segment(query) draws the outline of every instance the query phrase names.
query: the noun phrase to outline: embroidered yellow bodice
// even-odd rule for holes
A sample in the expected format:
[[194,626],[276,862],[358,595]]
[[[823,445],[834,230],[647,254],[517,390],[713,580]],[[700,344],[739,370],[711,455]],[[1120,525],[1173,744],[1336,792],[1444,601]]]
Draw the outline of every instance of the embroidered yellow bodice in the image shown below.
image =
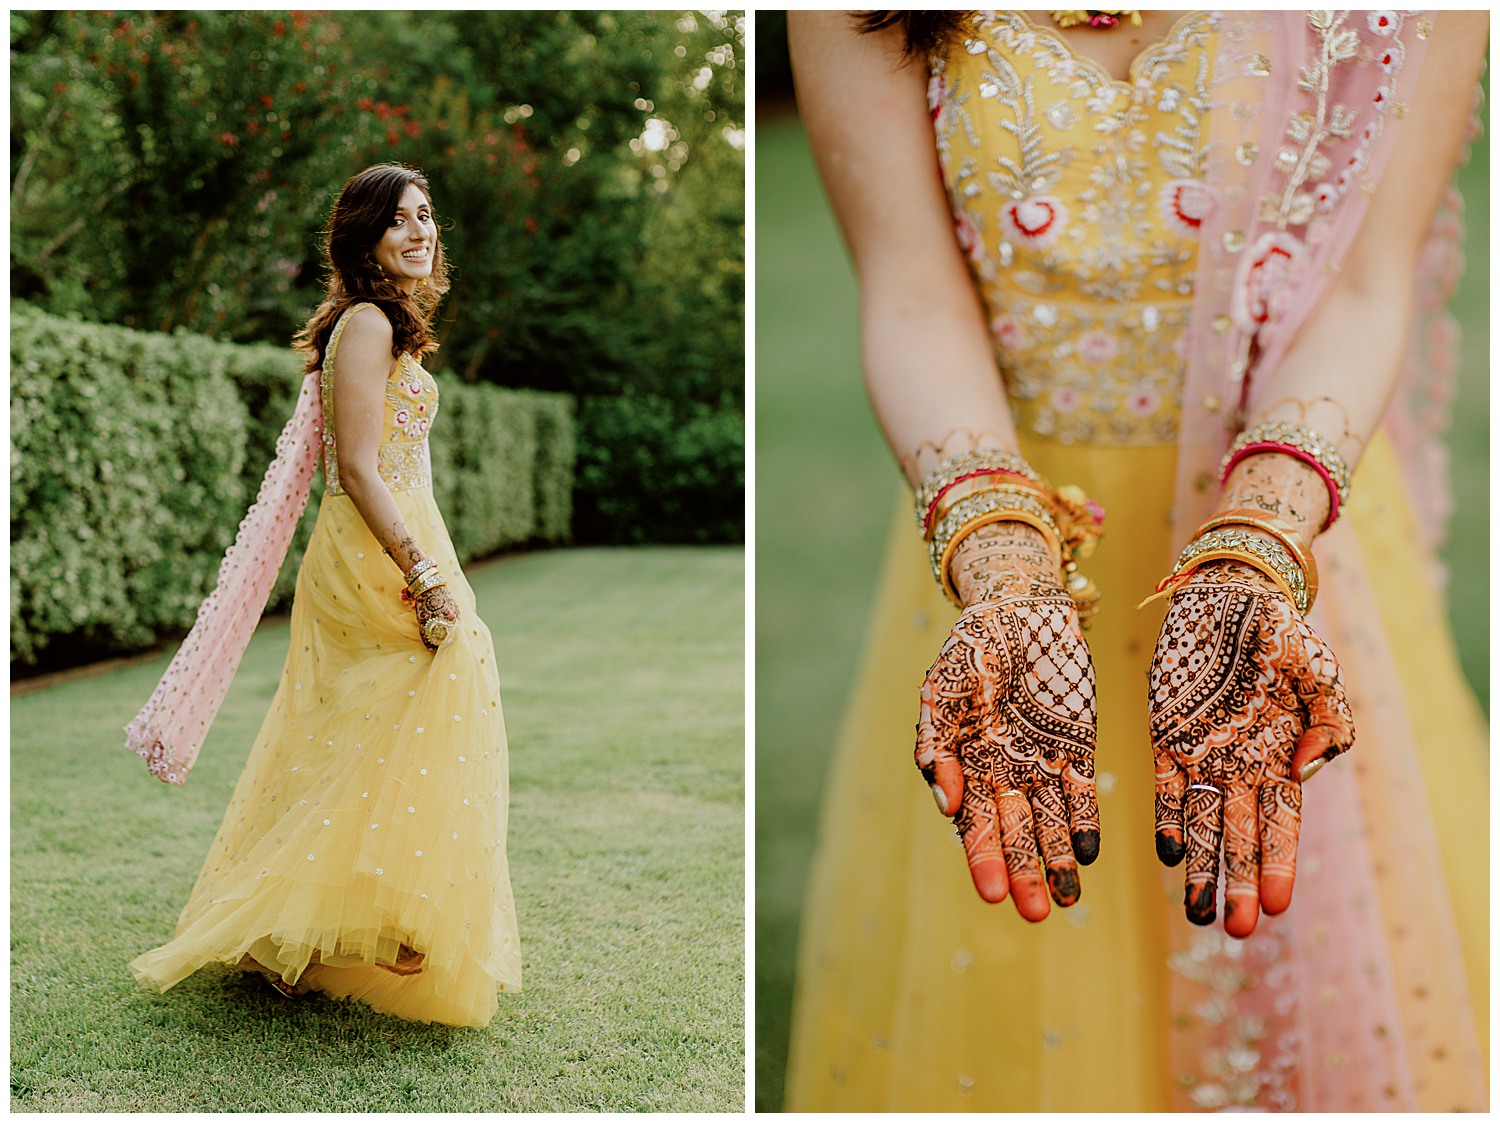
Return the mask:
[[[438,390],[434,379],[411,355],[403,353],[386,384],[384,428],[377,461],[379,476],[393,492],[431,486],[431,466],[427,434],[438,410]],[[324,414],[323,455],[326,494],[344,494],[339,478],[332,395],[332,375],[337,344],[345,326],[354,313],[369,304],[359,304],[345,311],[334,327],[324,354],[321,387]]]
[[1211,13],[1188,13],[1166,39],[1148,48],[1132,63],[1129,82],[1114,81],[1096,62],[1074,55],[1062,37],[1015,12],[979,12],[970,16],[944,58],[933,60],[929,95],[941,165],[959,239],[986,308],[1000,366],[1019,427],[1061,442],[1140,446],[1173,443],[1177,436],[1184,365],[1180,347],[1192,300],[1198,229],[1208,197],[1203,187],[1209,71],[1216,20]]

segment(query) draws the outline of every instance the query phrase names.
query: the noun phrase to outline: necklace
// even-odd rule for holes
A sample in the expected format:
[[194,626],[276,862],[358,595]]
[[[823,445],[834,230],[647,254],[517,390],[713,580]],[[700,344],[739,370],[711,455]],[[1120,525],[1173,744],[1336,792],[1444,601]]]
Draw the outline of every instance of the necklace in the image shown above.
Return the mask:
[[1140,27],[1142,22],[1140,10],[1054,10],[1048,12],[1053,21],[1063,29],[1086,23],[1090,28],[1107,29],[1118,26],[1123,18],[1127,18],[1133,27]]

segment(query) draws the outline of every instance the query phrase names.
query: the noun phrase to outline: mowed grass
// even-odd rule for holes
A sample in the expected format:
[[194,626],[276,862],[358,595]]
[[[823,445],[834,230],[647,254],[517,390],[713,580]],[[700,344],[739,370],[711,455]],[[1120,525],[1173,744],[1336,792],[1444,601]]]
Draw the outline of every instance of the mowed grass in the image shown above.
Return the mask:
[[169,938],[277,682],[289,639],[284,619],[258,632],[192,778],[179,790],[159,783],[122,747],[121,727],[149,694],[168,656],[12,699],[11,1104],[16,1111],[738,1111],[744,1108],[744,554],[737,548],[558,551],[523,556],[476,568],[470,575],[496,642],[510,745],[511,813],[508,849],[523,946],[525,993],[502,996],[498,1015],[485,1031],[421,1025],[319,997],[288,1002],[259,980],[210,966],[161,996],[137,986],[128,960]]
[[[848,261],[810,161],[803,131],[794,116],[757,122],[756,497],[756,1016],[755,1097],[759,1110],[779,1110],[782,1100],[799,918],[829,755],[854,675],[900,476],[864,397],[858,342],[856,296]],[[1454,309],[1464,328],[1464,363],[1449,443],[1455,503],[1447,550],[1450,612],[1465,670],[1481,701],[1488,705],[1488,148],[1480,141],[1461,183],[1469,208],[1469,263]]]

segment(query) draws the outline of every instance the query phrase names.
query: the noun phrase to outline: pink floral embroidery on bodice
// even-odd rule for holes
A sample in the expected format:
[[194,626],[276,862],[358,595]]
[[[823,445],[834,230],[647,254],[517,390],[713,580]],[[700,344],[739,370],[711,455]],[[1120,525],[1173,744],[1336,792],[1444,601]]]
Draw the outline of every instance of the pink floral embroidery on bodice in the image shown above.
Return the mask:
[[1166,39],[1148,48],[1133,62],[1130,82],[1113,81],[1096,62],[1075,56],[1059,34],[1032,24],[1021,12],[978,12],[943,58],[933,60],[929,96],[940,158],[957,234],[985,306],[1011,405],[1022,428],[1067,444],[1162,445],[1177,440],[1184,366],[1181,341],[1192,303],[1198,229],[1212,201],[1202,182],[1209,72],[1216,21],[1211,13],[1189,13],[1179,20]]
[[[412,356],[402,353],[387,383],[384,430],[378,454],[378,472],[392,492],[432,486],[428,432],[438,412],[438,390],[435,380]],[[332,398],[332,374],[337,343],[350,317],[367,304],[359,304],[345,311],[335,326],[326,348],[321,387],[324,408],[323,461],[327,494],[344,494],[339,479],[334,423],[336,415]]]

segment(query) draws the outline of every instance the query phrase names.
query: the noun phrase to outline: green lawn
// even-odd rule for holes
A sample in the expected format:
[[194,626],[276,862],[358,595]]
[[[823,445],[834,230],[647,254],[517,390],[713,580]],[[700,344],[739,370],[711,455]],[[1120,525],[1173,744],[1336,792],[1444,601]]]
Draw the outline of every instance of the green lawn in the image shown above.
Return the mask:
[[[756,135],[756,432],[756,1031],[755,1083],[757,1108],[777,1111],[781,1103],[798,921],[827,760],[858,656],[899,474],[877,430],[862,388],[853,280],[795,118],[759,120]],[[1457,306],[1466,337],[1464,370],[1451,438],[1456,514],[1450,532],[1450,609],[1466,671],[1482,701],[1488,702],[1488,285],[1487,144],[1477,145],[1464,184],[1470,210],[1470,261]]]
[[470,575],[497,646],[509,735],[512,796],[509,853],[523,947],[525,992],[508,996],[487,1030],[426,1027],[314,996],[290,1003],[257,979],[209,967],[161,996],[137,986],[126,963],[169,937],[276,683],[289,639],[284,619],[259,631],[190,781],[168,789],[123,749],[121,727],[148,695],[167,656],[12,699],[11,1104],[16,1111],[738,1111],[744,1107],[744,554],[737,547],[559,551],[528,555],[477,568]]

